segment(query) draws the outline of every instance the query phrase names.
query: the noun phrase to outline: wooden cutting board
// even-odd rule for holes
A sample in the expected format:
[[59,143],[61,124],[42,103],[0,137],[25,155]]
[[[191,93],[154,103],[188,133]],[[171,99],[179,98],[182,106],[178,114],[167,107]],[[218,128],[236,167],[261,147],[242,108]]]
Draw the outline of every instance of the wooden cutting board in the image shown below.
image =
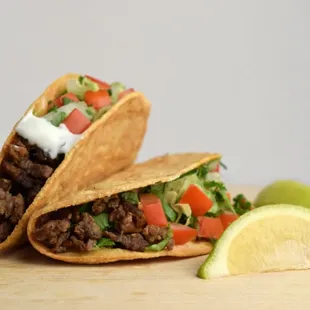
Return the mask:
[[[233,277],[208,281],[197,278],[196,273],[201,263],[205,260],[205,256],[187,259],[158,259],[150,261],[123,263],[116,263],[98,266],[76,266],[53,261],[42,256],[29,247],[17,251],[12,255],[5,257],[0,257],[0,310],[21,309],[25,310],[48,309],[59,310],[100,309],[104,310],[139,309],[155,310],[174,309],[182,310],[207,309],[260,310],[271,309],[288,310],[310,309],[310,271],[287,272]],[[258,188],[247,186],[229,186],[232,194],[243,192],[251,198],[257,193]]]

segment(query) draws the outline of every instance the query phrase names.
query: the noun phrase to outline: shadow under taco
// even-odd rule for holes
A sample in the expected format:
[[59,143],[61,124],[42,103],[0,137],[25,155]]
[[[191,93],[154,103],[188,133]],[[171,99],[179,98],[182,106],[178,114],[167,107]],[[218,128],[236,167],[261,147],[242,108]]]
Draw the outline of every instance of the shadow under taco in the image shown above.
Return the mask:
[[0,252],[9,249],[27,241],[26,234],[27,223],[32,212],[49,202],[57,200],[103,179],[131,165],[135,160],[143,141],[150,112],[150,103],[142,94],[131,89],[127,89],[119,82],[108,84],[92,77],[75,74],[68,74],[61,77],[48,86],[39,98],[35,100],[15,126],[5,142],[0,155]]
[[125,260],[144,259],[167,256],[184,257],[203,255],[211,251],[214,240],[218,238],[223,231],[222,214],[236,216],[227,191],[220,177],[220,155],[209,153],[180,153],[169,155],[159,156],[142,163],[136,164],[100,182],[61,201],[49,204],[34,213],[30,219],[27,231],[28,237],[33,247],[41,253],[54,259],[72,263],[95,264]]

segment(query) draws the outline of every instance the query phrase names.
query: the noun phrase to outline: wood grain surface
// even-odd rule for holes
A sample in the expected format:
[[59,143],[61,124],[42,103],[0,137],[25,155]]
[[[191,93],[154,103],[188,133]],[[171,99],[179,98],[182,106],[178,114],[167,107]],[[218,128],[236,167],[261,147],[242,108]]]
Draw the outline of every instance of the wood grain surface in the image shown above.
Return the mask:
[[[187,259],[158,259],[150,261],[123,263],[116,263],[98,266],[77,266],[56,262],[41,256],[29,247],[25,247],[8,256],[0,257],[0,310],[21,309],[25,310],[48,309],[63,310],[76,309],[100,309],[104,310],[131,309],[163,310],[168,309],[189,310],[202,309],[214,309],[289,310],[310,309],[310,271],[286,272],[242,276],[206,281],[196,277],[197,270],[201,263],[205,260],[205,256]],[[232,193],[245,192],[251,199],[257,192],[259,188],[249,186],[230,186]]]

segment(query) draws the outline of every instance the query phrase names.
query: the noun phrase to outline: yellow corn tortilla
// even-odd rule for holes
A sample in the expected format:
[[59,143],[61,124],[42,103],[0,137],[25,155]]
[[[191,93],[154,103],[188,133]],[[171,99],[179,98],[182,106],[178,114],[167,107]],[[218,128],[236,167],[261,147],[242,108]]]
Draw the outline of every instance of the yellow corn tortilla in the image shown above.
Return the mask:
[[49,204],[34,213],[30,218],[27,231],[28,237],[33,247],[42,254],[54,259],[71,263],[84,264],[96,264],[112,262],[124,260],[145,259],[168,256],[179,257],[189,257],[207,254],[212,250],[212,246],[209,242],[201,241],[190,242],[184,245],[175,246],[171,251],[166,250],[157,252],[138,252],[121,249],[111,249],[103,248],[81,253],[71,252],[56,254],[44,245],[36,240],[32,233],[35,229],[37,219],[42,215],[60,209],[93,201],[97,199],[111,196],[111,195],[144,187],[155,184],[175,180],[183,174],[213,160],[222,158],[220,154],[210,153],[181,153],[156,157],[145,162],[133,165],[127,169],[113,175],[99,183],[93,185],[87,189],[65,198],[64,200]]
[[[96,121],[84,132],[83,136],[66,155],[62,162],[47,181],[32,203],[28,208],[19,222],[15,227],[12,233],[4,242],[0,243],[0,252],[10,249],[27,241],[26,234],[27,224],[30,216],[34,210],[38,209],[50,201],[58,200],[72,193],[87,187],[129,166],[135,161],[144,139],[151,107],[150,103],[141,92],[133,92],[124,97],[117,103],[105,114],[100,119]],[[65,91],[67,79],[78,78],[79,74],[68,74],[61,77],[48,86],[40,97],[34,101],[24,114],[25,116],[30,109],[40,110],[43,105],[50,100],[54,100]],[[18,123],[13,128],[11,133],[5,142],[0,154],[0,163],[1,163],[7,148],[14,138],[16,134],[15,129]]]

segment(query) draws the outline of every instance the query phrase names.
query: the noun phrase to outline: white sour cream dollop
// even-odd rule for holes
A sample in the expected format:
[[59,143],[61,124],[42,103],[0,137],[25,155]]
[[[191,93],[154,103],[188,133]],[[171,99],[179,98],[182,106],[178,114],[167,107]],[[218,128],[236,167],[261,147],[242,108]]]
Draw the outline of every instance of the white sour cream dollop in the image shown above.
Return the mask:
[[72,134],[64,124],[60,124],[57,128],[44,118],[34,116],[31,109],[27,114],[19,123],[16,128],[16,132],[21,136],[29,141],[29,143],[36,145],[49,155],[52,159],[56,158],[58,154],[65,153],[69,152],[76,142],[81,138],[82,134]]

